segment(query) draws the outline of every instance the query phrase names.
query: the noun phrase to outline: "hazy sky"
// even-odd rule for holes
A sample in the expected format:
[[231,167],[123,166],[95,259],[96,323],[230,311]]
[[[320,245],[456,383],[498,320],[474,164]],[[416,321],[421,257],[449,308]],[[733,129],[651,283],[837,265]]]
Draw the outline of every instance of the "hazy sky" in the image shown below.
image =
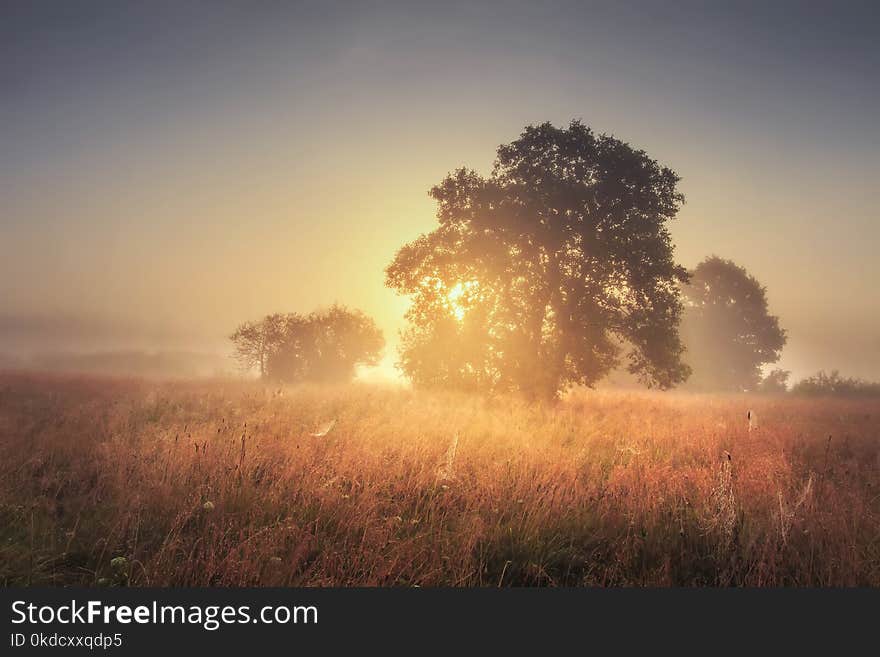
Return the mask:
[[767,285],[771,307],[791,336],[781,363],[800,376],[825,367],[880,380],[880,225],[875,197],[880,177],[880,16],[875,3],[478,2],[456,3],[132,2],[2,2],[0,37],[0,351],[50,346],[164,346],[215,349],[237,322],[273,311],[305,311],[336,301],[361,308],[375,317],[393,343],[406,304],[383,286],[384,268],[400,245],[433,227],[435,208],[426,191],[460,164],[488,171],[497,145],[515,139],[524,125],[549,120],[561,125],[575,118],[642,148],[680,174],[687,203],[673,227],[679,261],[690,267],[711,253],[736,260]]

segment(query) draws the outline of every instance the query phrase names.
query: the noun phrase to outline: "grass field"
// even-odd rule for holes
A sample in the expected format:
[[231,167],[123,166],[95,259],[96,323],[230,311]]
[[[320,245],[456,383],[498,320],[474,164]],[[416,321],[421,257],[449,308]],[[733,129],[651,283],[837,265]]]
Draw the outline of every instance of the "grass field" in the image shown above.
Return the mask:
[[[552,407],[533,407],[513,399],[486,400],[373,386],[274,389],[246,381],[168,382],[8,374],[0,376],[0,583],[5,585],[312,586],[464,586],[683,585],[687,586],[880,585],[880,402],[737,396],[721,397],[663,393],[579,392]],[[745,415],[755,410],[759,426],[750,432]]]

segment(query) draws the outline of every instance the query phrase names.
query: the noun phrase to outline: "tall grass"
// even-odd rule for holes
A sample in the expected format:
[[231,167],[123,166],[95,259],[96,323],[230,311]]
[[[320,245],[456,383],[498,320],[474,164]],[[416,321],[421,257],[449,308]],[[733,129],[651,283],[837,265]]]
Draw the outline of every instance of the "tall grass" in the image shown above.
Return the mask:
[[[479,586],[680,585],[691,586],[880,585],[880,410],[876,402],[703,396],[660,393],[586,392],[574,394],[555,406],[532,406],[512,398],[490,400],[361,385],[333,388],[305,387],[279,391],[253,383],[224,381],[172,383],[12,374],[0,377],[0,583],[7,585],[139,585],[179,586],[308,585]],[[761,418],[760,427],[749,432],[748,409]]]

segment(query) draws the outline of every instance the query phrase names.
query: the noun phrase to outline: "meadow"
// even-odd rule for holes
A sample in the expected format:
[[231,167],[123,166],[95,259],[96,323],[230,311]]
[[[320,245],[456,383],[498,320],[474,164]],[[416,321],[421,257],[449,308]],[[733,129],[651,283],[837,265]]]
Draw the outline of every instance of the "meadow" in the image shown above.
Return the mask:
[[[530,405],[514,398],[487,399],[371,385],[280,388],[233,380],[159,382],[146,380],[11,373],[0,376],[0,585],[9,586],[880,586],[880,402],[620,391],[577,391],[553,405]],[[746,416],[751,409],[758,421],[751,430]]]

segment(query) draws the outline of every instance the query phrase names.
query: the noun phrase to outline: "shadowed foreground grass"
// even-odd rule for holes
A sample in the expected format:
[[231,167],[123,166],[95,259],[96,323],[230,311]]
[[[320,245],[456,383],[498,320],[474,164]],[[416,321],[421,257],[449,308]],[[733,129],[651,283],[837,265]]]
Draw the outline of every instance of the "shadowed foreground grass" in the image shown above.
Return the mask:
[[[182,382],[172,383],[10,374],[0,377],[0,584],[9,585],[369,585],[420,586],[599,585],[880,585],[880,404],[861,402],[609,392],[580,392],[554,407],[532,407],[512,399],[490,401],[361,385],[277,390],[242,382]],[[746,410],[756,409],[759,427],[749,433]]]

